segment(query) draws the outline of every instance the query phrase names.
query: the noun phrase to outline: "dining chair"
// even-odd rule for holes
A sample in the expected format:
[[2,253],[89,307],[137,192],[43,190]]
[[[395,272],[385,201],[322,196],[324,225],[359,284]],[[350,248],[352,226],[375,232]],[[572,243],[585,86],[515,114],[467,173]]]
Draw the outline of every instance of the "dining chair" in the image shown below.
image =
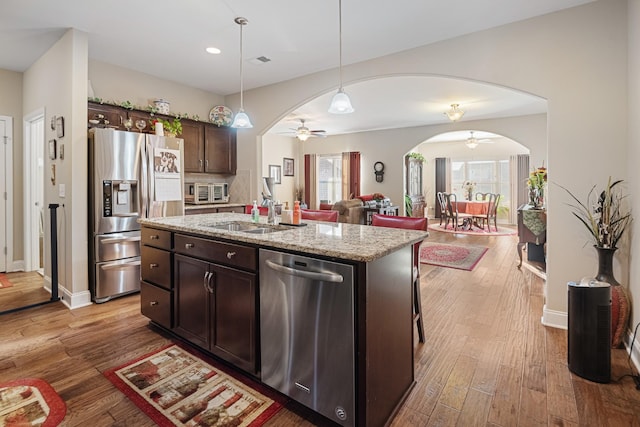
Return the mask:
[[445,222],[445,228],[447,227],[448,223],[447,207],[445,198],[443,192],[437,192],[437,198],[440,214],[440,225],[442,225],[443,219]]
[[[471,222],[473,219],[473,215],[461,212],[458,211],[457,197],[455,193],[444,193],[444,197],[446,202],[446,206],[448,219],[451,219],[454,230],[457,231],[459,227],[463,229],[469,227]],[[448,224],[448,220],[446,225],[445,223],[445,229]]]
[[485,223],[487,226],[487,231],[491,231],[490,224],[493,220],[494,224],[495,231],[497,231],[497,209],[501,195],[499,194],[489,193],[488,203],[486,215],[478,215],[474,217],[474,220],[479,221],[484,230]]
[[[421,303],[420,284],[420,246],[422,242],[413,245],[414,250],[413,255],[412,283],[413,291],[413,304],[414,318],[418,330],[419,342],[425,343],[425,336]],[[392,216],[380,214],[373,214],[371,225],[384,227],[427,231],[428,222],[427,218]]]
[[478,201],[486,201],[492,193],[486,192],[488,193],[477,192],[475,195],[475,200]]
[[301,209],[301,219],[305,219],[312,220],[330,222],[338,222],[339,211],[335,210],[319,210]]

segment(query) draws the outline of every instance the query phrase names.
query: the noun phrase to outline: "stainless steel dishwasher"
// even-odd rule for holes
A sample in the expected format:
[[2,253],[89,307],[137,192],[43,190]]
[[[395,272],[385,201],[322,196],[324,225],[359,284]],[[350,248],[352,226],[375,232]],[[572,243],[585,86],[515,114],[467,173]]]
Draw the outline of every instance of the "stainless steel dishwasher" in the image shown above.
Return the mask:
[[263,382],[295,400],[343,426],[353,426],[355,421],[355,386],[354,301],[353,266],[261,249],[260,254],[260,317],[261,339],[261,378]]

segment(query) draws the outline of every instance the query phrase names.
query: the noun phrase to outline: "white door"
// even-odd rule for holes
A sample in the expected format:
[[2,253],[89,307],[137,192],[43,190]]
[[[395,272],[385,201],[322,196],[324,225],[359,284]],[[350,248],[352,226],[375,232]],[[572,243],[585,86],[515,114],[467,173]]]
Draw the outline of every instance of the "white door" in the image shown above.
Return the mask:
[[45,212],[43,187],[44,183],[44,142],[45,138],[44,119],[44,110],[39,110],[25,117],[25,143],[24,147],[25,165],[24,187],[25,191],[25,228],[25,270],[43,273],[45,248],[44,235]]
[[6,156],[9,142],[10,143],[12,135],[9,134],[11,126],[6,117],[0,117],[0,164],[3,170],[0,173],[0,272],[7,272],[7,199],[8,195],[7,186],[7,162],[12,160]]

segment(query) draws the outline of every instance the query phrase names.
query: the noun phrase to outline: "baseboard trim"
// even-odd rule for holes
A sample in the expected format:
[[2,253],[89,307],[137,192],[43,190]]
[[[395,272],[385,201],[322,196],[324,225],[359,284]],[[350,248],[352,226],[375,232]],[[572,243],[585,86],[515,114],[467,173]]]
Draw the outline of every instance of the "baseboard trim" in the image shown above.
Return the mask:
[[25,264],[23,260],[14,260],[8,267],[7,272],[12,272],[25,271]]
[[541,323],[546,326],[562,329],[568,329],[568,314],[569,313],[555,310],[551,310],[547,308],[546,303],[543,308],[543,315],[541,319]]
[[[70,292],[64,287],[59,284],[58,287],[58,294],[61,298],[61,302],[71,310],[78,308],[94,304],[91,300],[91,295],[88,290],[75,293]],[[51,279],[48,275],[44,277],[45,283],[45,289],[51,294]]]
[[639,342],[640,337],[636,337],[636,341],[633,341],[633,330],[627,330],[627,334],[625,342],[625,348],[627,352],[630,356],[632,362],[636,370],[636,372],[640,372],[640,340]]

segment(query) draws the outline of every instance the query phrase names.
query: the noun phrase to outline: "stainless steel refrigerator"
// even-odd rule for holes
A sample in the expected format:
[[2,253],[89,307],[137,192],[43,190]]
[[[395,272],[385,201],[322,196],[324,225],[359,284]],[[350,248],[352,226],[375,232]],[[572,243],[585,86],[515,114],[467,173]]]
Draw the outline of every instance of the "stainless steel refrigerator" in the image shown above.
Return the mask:
[[89,281],[92,300],[97,303],[105,302],[115,297],[139,291],[140,287],[140,226],[137,218],[176,216],[184,214],[184,204],[183,139],[102,128],[91,128],[89,132],[89,246]]

